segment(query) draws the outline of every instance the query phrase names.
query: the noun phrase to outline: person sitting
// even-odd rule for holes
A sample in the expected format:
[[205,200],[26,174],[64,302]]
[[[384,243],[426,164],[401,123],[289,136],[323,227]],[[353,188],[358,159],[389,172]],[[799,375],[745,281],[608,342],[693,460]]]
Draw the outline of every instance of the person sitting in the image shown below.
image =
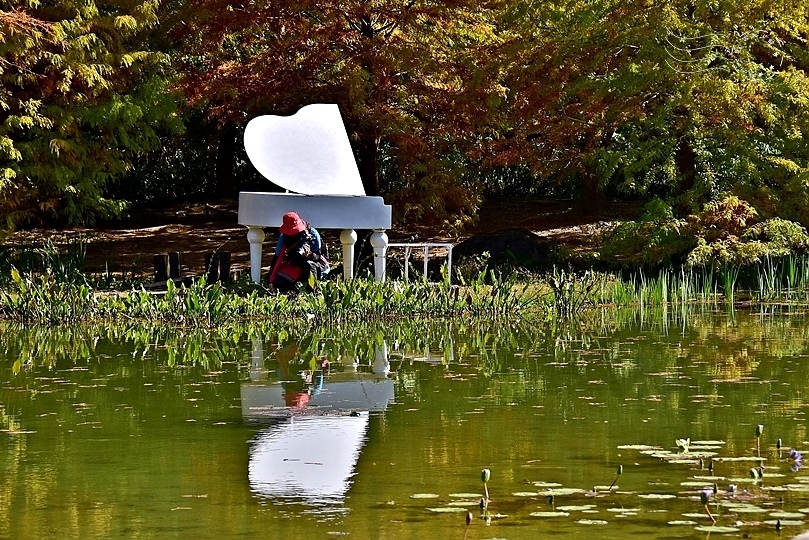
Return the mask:
[[311,290],[315,280],[321,280],[329,272],[328,251],[317,230],[304,220],[296,212],[289,212],[284,214],[274,258],[269,279],[271,285],[280,292],[289,292],[301,289]]

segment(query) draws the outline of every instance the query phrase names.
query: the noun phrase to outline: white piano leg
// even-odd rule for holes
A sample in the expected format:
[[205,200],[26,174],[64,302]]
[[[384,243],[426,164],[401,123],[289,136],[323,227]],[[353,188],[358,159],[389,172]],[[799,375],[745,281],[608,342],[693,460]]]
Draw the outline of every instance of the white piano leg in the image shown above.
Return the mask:
[[386,253],[388,245],[388,238],[384,230],[375,230],[371,235],[370,242],[374,252],[374,263],[375,281],[385,281],[386,273],[386,269],[385,265],[386,259]]
[[342,245],[343,261],[343,267],[344,279],[348,280],[353,278],[354,258],[354,247],[357,239],[357,235],[355,231],[351,229],[344,229],[340,235],[340,240]]
[[262,245],[265,238],[265,234],[262,228],[254,227],[248,227],[247,237],[250,247],[251,274],[252,280],[256,283],[260,283],[261,279]]

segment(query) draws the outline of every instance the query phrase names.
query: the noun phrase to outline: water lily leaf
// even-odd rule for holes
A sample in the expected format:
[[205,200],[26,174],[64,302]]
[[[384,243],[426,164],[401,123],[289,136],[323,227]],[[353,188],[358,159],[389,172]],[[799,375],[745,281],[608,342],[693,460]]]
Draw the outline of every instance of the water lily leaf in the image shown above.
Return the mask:
[[746,462],[750,461],[755,462],[763,462],[767,459],[762,457],[748,456],[740,456],[738,457],[715,457],[713,461],[730,462]]
[[710,519],[710,517],[705,513],[690,512],[688,513],[683,513],[682,516],[685,517],[695,519]]
[[545,511],[543,512],[532,512],[528,515],[535,517],[566,517],[570,515],[570,514],[566,512],[554,511]]
[[732,477],[727,480],[732,483],[757,483],[759,479],[753,479],[749,477]]
[[688,487],[702,487],[707,489],[710,488],[710,485],[706,485],[705,481],[685,481],[680,483],[680,485]]
[[770,517],[781,519],[799,519],[805,517],[803,513],[797,512],[777,511],[779,512],[774,512],[770,513]]
[[804,492],[809,492],[809,484],[788,484],[784,486],[782,486],[788,489],[789,491]]
[[635,513],[640,512],[640,508],[608,508],[607,510],[608,512],[623,513]]
[[639,444],[629,444],[627,445],[620,445],[616,448],[621,449],[635,450],[644,451],[658,451],[663,449],[658,446]]
[[751,504],[737,504],[735,505],[727,505],[727,511],[731,512],[740,513],[765,513],[768,511],[764,509]]
[[452,498],[473,499],[480,497],[481,497],[481,493],[450,493],[448,496]]
[[446,504],[449,506],[461,506],[465,507],[472,506],[479,506],[479,500],[459,500],[457,501],[450,501]]
[[721,446],[726,444],[726,441],[718,440],[701,440],[699,441],[691,441],[692,448],[694,446]]
[[569,495],[576,494],[585,492],[584,490],[575,488],[552,488],[543,493],[543,495],[552,495],[556,496]]
[[584,525],[607,525],[608,523],[607,521],[601,520],[583,519],[582,519],[575,521],[578,523]]
[[563,511],[571,512],[572,511],[582,511],[591,509],[596,507],[596,505],[567,505],[565,506],[561,506],[557,507],[558,510]]
[[615,491],[619,489],[619,485],[608,486],[610,485],[596,485],[598,486],[594,486],[594,489],[599,492],[606,492]]
[[673,464],[697,464],[699,463],[698,459],[670,459],[666,462]]
[[438,507],[436,508],[428,508],[429,511],[437,513],[446,513],[461,512],[465,512],[468,510],[464,507]]
[[513,493],[513,496],[518,497],[530,497],[539,496],[539,493],[535,492],[517,492]]
[[653,499],[657,500],[672,499],[676,498],[676,496],[671,494],[661,494],[651,493],[649,494],[640,494],[638,498],[647,499]]
[[710,526],[701,526],[695,527],[695,530],[702,532],[728,533],[737,532],[740,530],[734,527],[722,526],[712,525]]
[[554,482],[536,481],[538,482],[533,482],[533,485],[537,487],[544,487],[551,488],[560,487],[563,485],[562,484]]
[[[802,526],[805,522],[801,520],[780,520],[781,526]],[[762,523],[770,525],[776,525],[779,520],[767,520]]]
[[673,520],[668,522],[668,525],[672,525],[676,526],[681,525],[686,526],[693,525],[697,525],[698,522],[689,520]]
[[439,498],[439,494],[427,493],[417,493],[411,495],[410,498],[415,499],[435,499]]
[[695,480],[700,480],[712,482],[723,481],[727,479],[723,476],[703,476],[697,475],[692,477]]

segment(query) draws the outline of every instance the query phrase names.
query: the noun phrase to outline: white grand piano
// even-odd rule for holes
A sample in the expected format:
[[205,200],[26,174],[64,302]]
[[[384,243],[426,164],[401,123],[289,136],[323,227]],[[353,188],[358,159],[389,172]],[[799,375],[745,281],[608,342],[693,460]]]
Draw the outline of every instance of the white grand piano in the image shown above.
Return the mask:
[[252,164],[268,180],[287,191],[288,193],[240,192],[238,208],[238,222],[248,228],[247,236],[250,247],[251,275],[254,282],[260,282],[265,227],[280,227],[284,213],[294,211],[318,229],[342,229],[340,240],[342,245],[344,278],[353,278],[354,248],[357,237],[355,229],[373,229],[370,241],[374,251],[374,272],[376,281],[385,280],[385,258],[388,242],[385,232],[392,225],[392,210],[381,197],[366,196],[337,104],[314,104],[303,107],[292,116],[267,115],[253,118],[246,127],[244,138],[245,149]]

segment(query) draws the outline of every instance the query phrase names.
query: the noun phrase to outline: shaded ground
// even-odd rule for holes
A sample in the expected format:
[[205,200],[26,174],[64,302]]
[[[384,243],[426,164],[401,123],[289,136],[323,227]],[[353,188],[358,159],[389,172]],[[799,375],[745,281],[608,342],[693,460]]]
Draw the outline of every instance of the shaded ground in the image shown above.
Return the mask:
[[[86,246],[86,267],[88,271],[101,272],[108,268],[115,272],[148,276],[153,273],[153,254],[174,251],[180,252],[184,274],[198,274],[203,272],[205,254],[217,251],[231,251],[232,268],[244,271],[250,267],[246,229],[237,223],[237,208],[235,202],[221,204],[189,204],[168,209],[137,213],[127,219],[91,228],[76,228],[61,230],[34,230],[17,232],[7,240],[7,244],[18,246],[39,245],[49,241],[57,245],[75,245],[80,242]],[[632,216],[632,206],[625,203],[610,205],[597,215],[586,216],[579,213],[572,202],[532,198],[501,198],[488,201],[480,210],[478,223],[461,235],[450,237],[431,234],[422,228],[397,226],[387,233],[391,242],[452,242],[456,244],[471,236],[507,229],[524,229],[576,250],[593,249],[597,231],[609,222]],[[333,253],[339,250],[339,231],[322,231]],[[268,238],[265,251],[274,249],[273,238]]]

